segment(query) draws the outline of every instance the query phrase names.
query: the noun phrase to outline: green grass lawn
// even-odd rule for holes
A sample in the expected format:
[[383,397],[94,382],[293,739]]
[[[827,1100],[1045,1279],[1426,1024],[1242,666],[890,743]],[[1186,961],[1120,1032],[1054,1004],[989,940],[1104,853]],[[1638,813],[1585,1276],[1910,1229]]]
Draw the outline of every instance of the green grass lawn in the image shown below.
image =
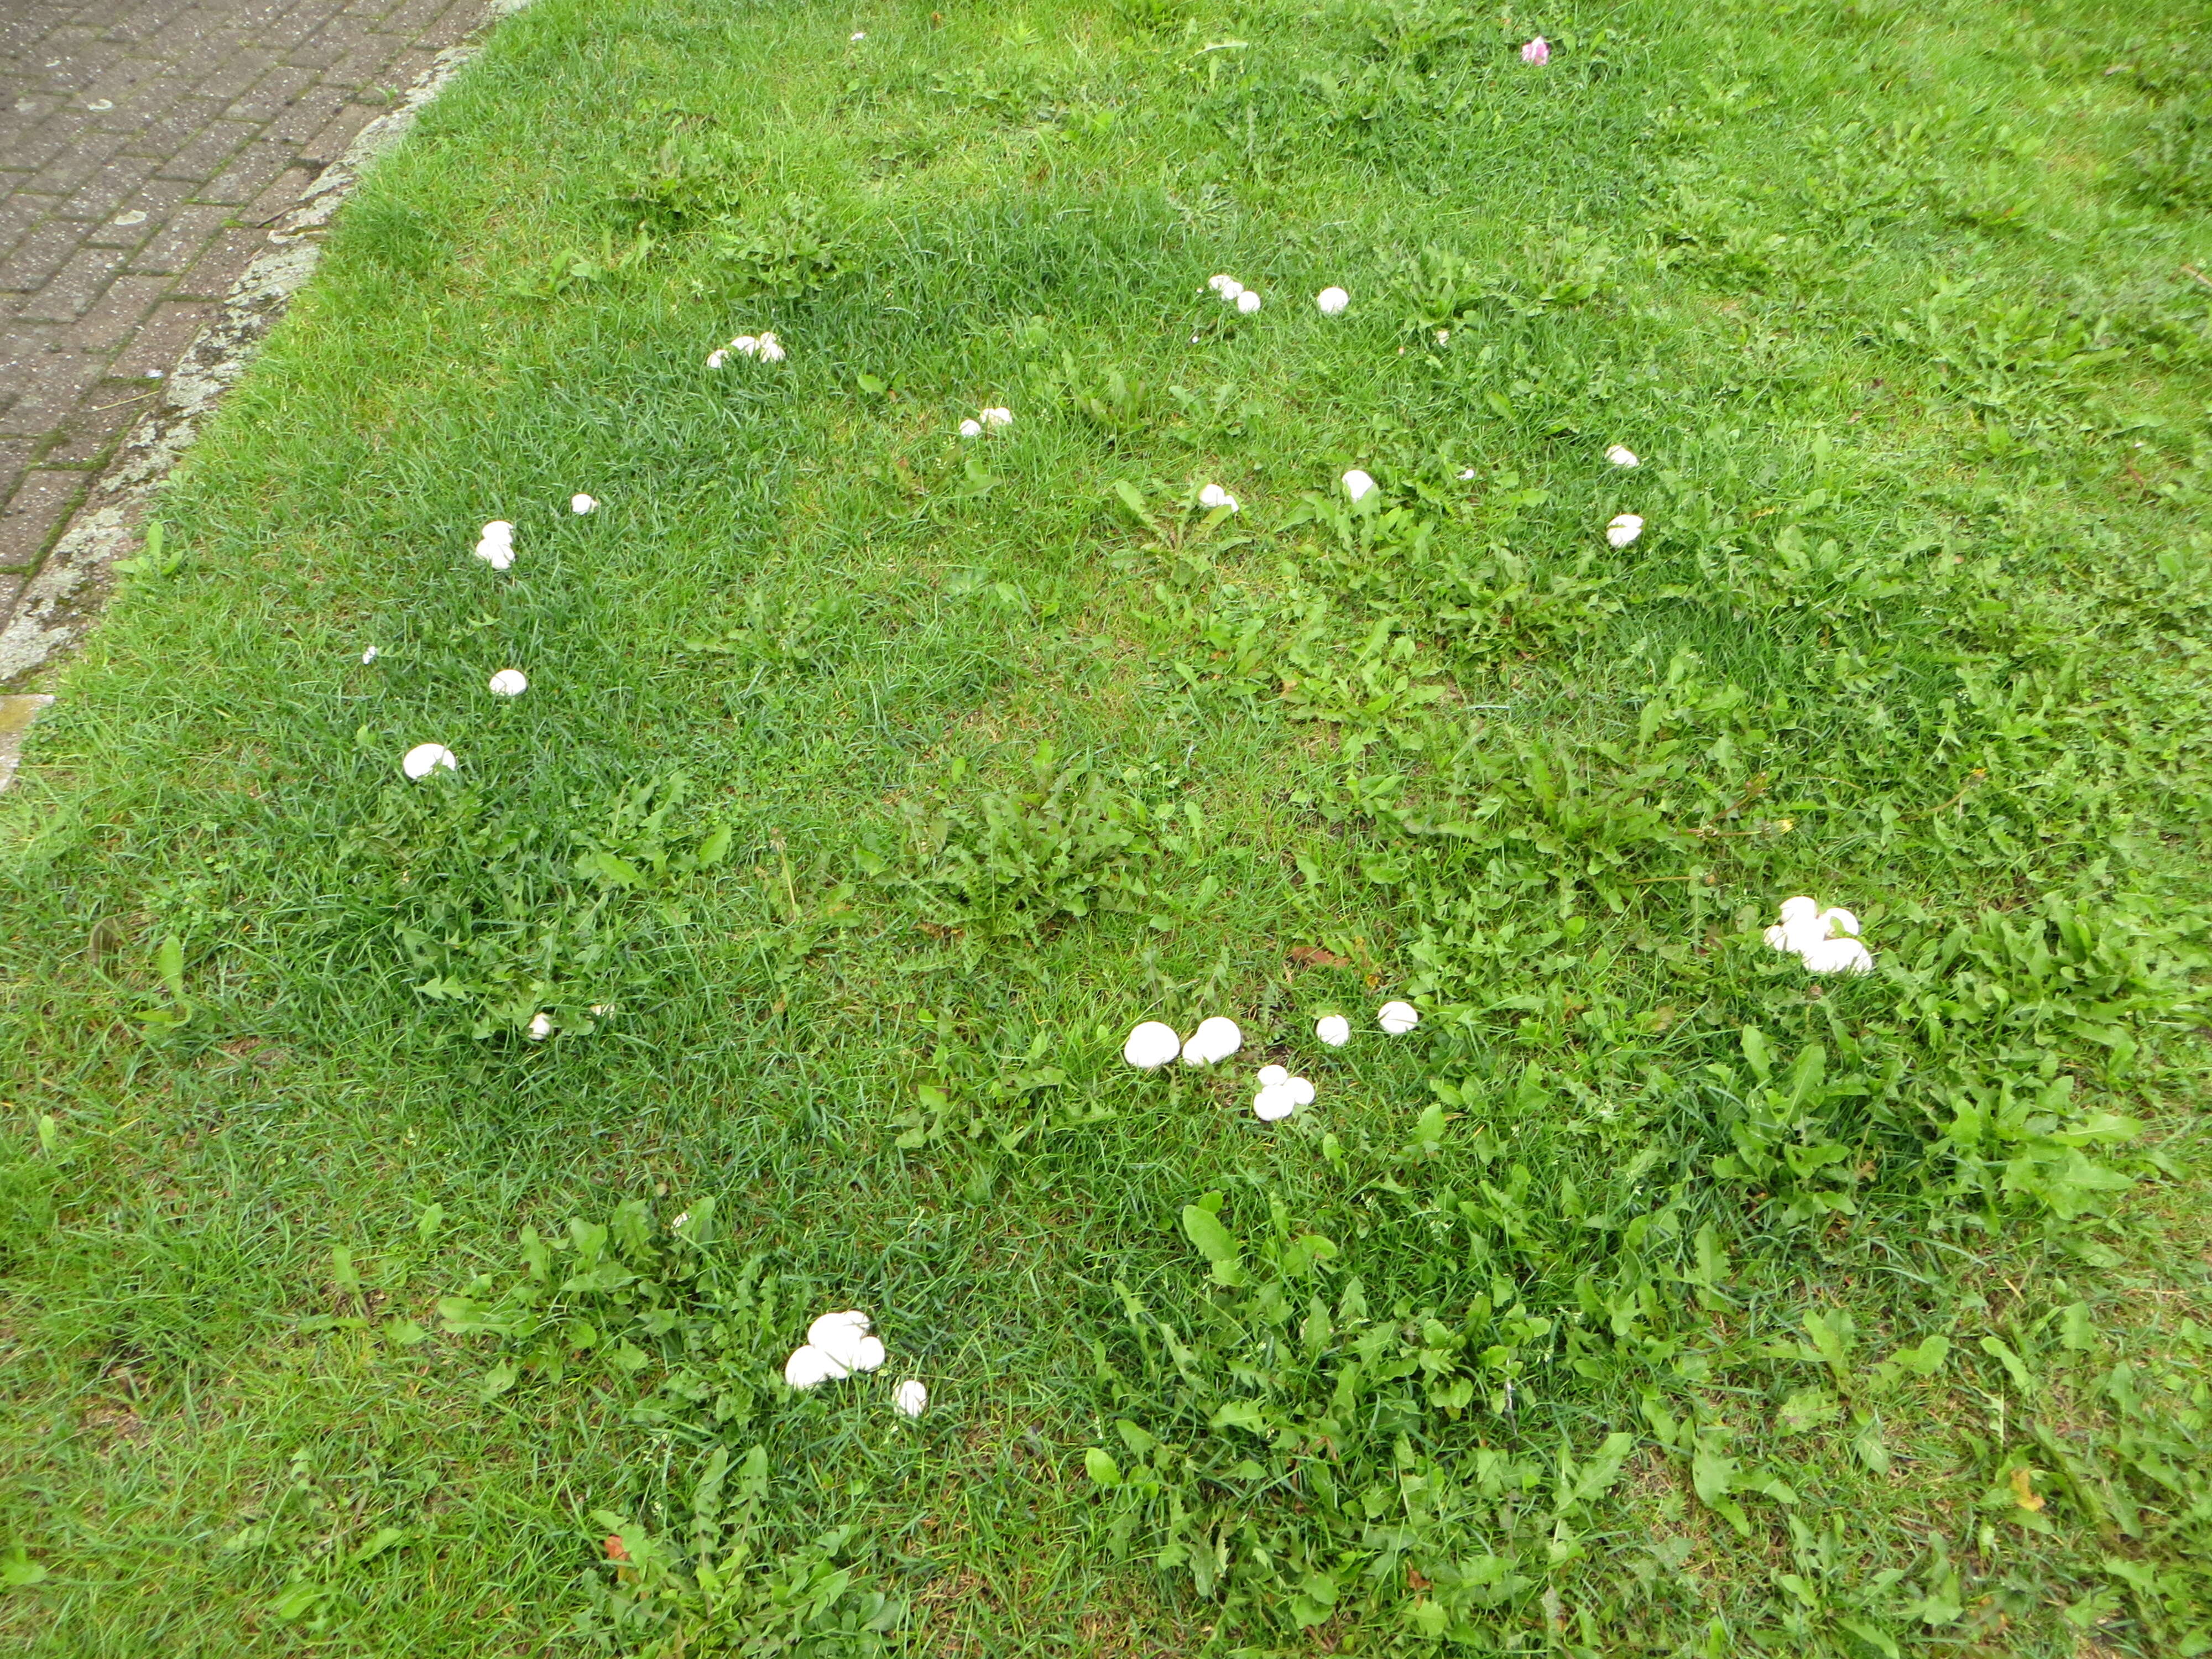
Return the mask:
[[[342,216],[328,262],[163,501],[167,557],[130,576],[1,800],[0,1644],[35,1656],[1390,1653],[2192,1655],[2212,1650],[2212,1184],[2201,1136],[2212,777],[2212,34],[2186,0],[1628,4],[1482,15],[1426,0],[902,6],[544,0],[511,20]],[[1760,935],[1792,894],[1856,911],[1875,970],[1817,979]],[[871,1312],[890,1364],[802,1395],[781,1370],[817,1313]],[[1132,1024],[1219,1014],[1246,1033],[1226,1065],[1139,1075],[1120,1059]],[[1317,1091],[1285,1121],[1253,1115],[1254,1072],[1278,1061]],[[471,556],[491,519],[515,525],[511,570]],[[459,764],[410,782],[400,757],[428,742]],[[786,361],[707,356],[766,328]],[[1263,297],[1245,314],[1206,289],[1221,272]]]

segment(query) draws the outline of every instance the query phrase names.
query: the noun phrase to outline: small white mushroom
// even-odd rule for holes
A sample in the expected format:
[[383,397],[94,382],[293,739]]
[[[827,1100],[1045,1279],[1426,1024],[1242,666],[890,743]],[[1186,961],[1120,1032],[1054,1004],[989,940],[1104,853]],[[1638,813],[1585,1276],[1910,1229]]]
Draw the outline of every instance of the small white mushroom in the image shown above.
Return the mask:
[[866,39],[865,31],[854,31],[848,38],[850,43],[860,43]]
[[1606,457],[1610,463],[1619,467],[1633,468],[1640,465],[1638,456],[1624,446],[1616,444],[1610,447],[1606,453]]
[[514,563],[513,524],[503,520],[492,520],[483,526],[474,554],[497,570],[505,571]]
[[1845,937],[1817,940],[1797,953],[1808,972],[1823,975],[1844,972],[1863,974],[1872,970],[1872,956],[1858,939]]
[[811,1389],[824,1381],[840,1380],[849,1375],[849,1369],[841,1364],[829,1354],[810,1344],[796,1349],[789,1357],[784,1369],[784,1377],[787,1384],[795,1389]]
[[452,770],[457,769],[457,761],[453,752],[444,745],[434,743],[425,743],[410,749],[403,758],[403,770],[409,779],[420,780],[439,769]]
[[1291,1077],[1284,1085],[1295,1106],[1310,1105],[1316,1097],[1315,1085],[1307,1079],[1301,1077]]
[[1253,1100],[1254,1115],[1264,1121],[1276,1121],[1290,1116],[1296,1109],[1297,1101],[1286,1084],[1261,1089]]
[[518,696],[528,689],[528,680],[520,670],[507,668],[495,672],[488,682],[488,689],[495,695],[510,697]]
[[1004,407],[986,407],[980,410],[981,420],[986,427],[1003,428],[1011,425],[1015,418],[1010,409]]
[[1616,549],[1624,548],[1636,541],[1644,529],[1644,520],[1640,516],[1632,514],[1622,514],[1612,520],[1607,527],[1606,535],[1609,544]]
[[1462,468],[1456,477],[1462,481],[1472,480],[1475,476],[1475,469],[1472,467]]
[[1290,1074],[1285,1068],[1279,1065],[1272,1064],[1261,1067],[1255,1079],[1261,1087],[1267,1088],[1279,1086],[1290,1081]]
[[1261,308],[1262,302],[1261,298],[1257,293],[1246,289],[1237,295],[1235,301],[1236,307],[1240,313],[1248,315],[1255,313]]
[[1325,315],[1339,315],[1346,310],[1349,302],[1348,292],[1340,287],[1331,286],[1323,289],[1316,296],[1316,307]]
[[1243,291],[1243,285],[1237,280],[1225,273],[1218,273],[1208,279],[1207,286],[1225,301],[1233,302],[1237,295]]
[[727,357],[727,348],[718,348],[709,353],[707,361],[707,366],[711,369],[719,369],[722,368]]
[[380,653],[379,647],[372,645],[362,652],[360,660],[364,665],[373,664],[378,659]]
[[1401,1000],[1390,1000],[1382,1005],[1377,1013],[1377,1023],[1381,1030],[1390,1035],[1401,1035],[1412,1031],[1419,1024],[1419,1016],[1413,1006]]
[[1240,510],[1240,504],[1236,497],[1218,483],[1208,483],[1200,489],[1198,499],[1200,505],[1210,509],[1226,507],[1233,514]]
[[572,514],[579,516],[588,514],[595,511],[599,503],[595,498],[586,493],[579,492],[572,495],[570,503]]
[[1134,1027],[1125,1042],[1123,1054],[1126,1063],[1140,1070],[1152,1071],[1165,1066],[1176,1059],[1182,1049],[1182,1039],[1172,1027],[1158,1021],[1146,1021]]
[[1365,471],[1355,468],[1343,475],[1342,483],[1352,502],[1357,503],[1375,489],[1376,483]]
[[1340,1048],[1347,1044],[1352,1035],[1349,1021],[1342,1015],[1330,1014],[1319,1018],[1315,1028],[1316,1035],[1323,1043],[1334,1048]]
[[898,1384],[894,1395],[894,1406],[900,1414],[909,1419],[917,1419],[925,1413],[928,1401],[928,1392],[925,1384],[918,1379],[908,1379]]
[[969,418],[962,420],[959,428],[960,435],[964,439],[971,439],[981,435],[983,430],[982,425],[976,419]]
[[546,1012],[541,1011],[534,1016],[526,1033],[532,1041],[543,1041],[551,1034],[553,1028],[550,1017]]
[[1435,332],[1435,341],[1437,345],[1442,346],[1448,344],[1450,335],[1450,330],[1443,328],[1439,328]]
[[758,338],[755,353],[761,362],[772,363],[784,362],[787,354],[777,337],[772,332],[764,331]]
[[846,1369],[873,1369],[861,1363],[866,1345],[874,1340],[869,1336],[872,1322],[866,1312],[853,1310],[822,1315],[811,1322],[806,1337],[807,1345],[820,1350]]
[[1242,1032],[1233,1021],[1218,1016],[1204,1019],[1181,1050],[1184,1063],[1194,1066],[1209,1066],[1227,1059],[1242,1047]]

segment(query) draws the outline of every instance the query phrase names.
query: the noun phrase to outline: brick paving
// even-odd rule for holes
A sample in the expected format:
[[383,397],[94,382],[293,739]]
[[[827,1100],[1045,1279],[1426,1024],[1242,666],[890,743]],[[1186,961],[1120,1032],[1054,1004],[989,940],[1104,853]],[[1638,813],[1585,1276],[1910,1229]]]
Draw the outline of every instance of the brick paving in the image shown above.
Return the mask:
[[487,19],[482,0],[0,0],[0,623],[60,536],[125,434],[267,239],[264,232],[369,122],[386,113],[436,58]]

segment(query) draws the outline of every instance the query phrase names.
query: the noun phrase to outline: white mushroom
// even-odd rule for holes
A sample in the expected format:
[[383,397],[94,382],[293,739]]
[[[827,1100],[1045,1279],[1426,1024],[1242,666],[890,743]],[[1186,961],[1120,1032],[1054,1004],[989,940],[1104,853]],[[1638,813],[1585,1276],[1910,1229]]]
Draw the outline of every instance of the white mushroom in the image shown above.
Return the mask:
[[1640,465],[1638,456],[1624,446],[1616,444],[1610,447],[1606,453],[1606,457],[1610,463],[1619,467],[1633,468]]
[[1261,1089],[1253,1101],[1254,1114],[1263,1121],[1276,1121],[1290,1116],[1296,1109],[1297,1102],[1286,1084]]
[[1872,970],[1872,956],[1859,939],[1845,937],[1817,940],[1796,953],[1809,973],[1823,975],[1844,972],[1863,974]]
[[572,495],[570,506],[572,514],[579,516],[592,514],[600,503],[589,494],[580,492]]
[[1347,1044],[1351,1036],[1351,1029],[1348,1020],[1341,1015],[1332,1014],[1324,1016],[1317,1021],[1315,1028],[1316,1035],[1323,1043],[1334,1048],[1340,1048]]
[[928,1392],[925,1384],[917,1379],[908,1379],[898,1384],[894,1395],[894,1406],[900,1414],[909,1419],[918,1419],[926,1411],[928,1401]]
[[1301,1077],[1289,1078],[1284,1086],[1289,1093],[1294,1105],[1302,1106],[1310,1104],[1316,1097],[1315,1085],[1307,1079]]
[[373,664],[378,659],[380,653],[379,647],[372,645],[362,652],[360,660],[364,665]]
[[1126,1063],[1140,1070],[1152,1071],[1165,1066],[1176,1059],[1182,1049],[1182,1039],[1172,1027],[1158,1021],[1146,1021],[1134,1027],[1125,1042],[1123,1054]]
[[1290,1074],[1285,1068],[1279,1065],[1272,1064],[1261,1067],[1255,1079],[1261,1087],[1267,1088],[1279,1086],[1290,1081]]
[[1242,1032],[1233,1021],[1218,1016],[1205,1019],[1182,1047],[1182,1056],[1186,1065],[1209,1066],[1227,1059],[1242,1047]]
[[1237,295],[1235,301],[1236,307],[1240,313],[1248,315],[1255,313],[1262,307],[1261,298],[1257,293],[1247,289]]
[[986,427],[1006,427],[1013,422],[1014,416],[1010,409],[1004,407],[986,407],[980,410],[981,420]]
[[1352,502],[1357,503],[1375,489],[1376,483],[1365,471],[1355,468],[1343,475],[1342,483]]
[[551,1034],[553,1028],[550,1017],[546,1012],[541,1011],[535,1015],[527,1030],[528,1037],[533,1041],[543,1041]]
[[513,542],[514,526],[508,521],[493,520],[483,526],[474,555],[491,565],[495,569],[503,571],[511,566],[514,558]]
[[[848,38],[850,43],[858,43],[863,41],[866,38],[865,31],[855,31]],[[914,1386],[919,1387],[921,1385],[917,1384]]]
[[420,780],[439,769],[452,770],[457,769],[457,761],[453,752],[444,745],[434,743],[425,743],[410,749],[403,758],[403,770],[409,779]]
[[761,362],[772,363],[784,362],[787,354],[777,337],[772,332],[764,331],[758,338],[755,353]]
[[1200,504],[1210,509],[1224,507],[1233,514],[1240,511],[1240,505],[1237,498],[1217,483],[1208,483],[1201,489],[1198,498]]
[[507,668],[495,672],[488,682],[488,689],[495,695],[510,697],[518,696],[528,689],[528,680],[520,670]]
[[1607,527],[1606,535],[1609,544],[1616,549],[1624,548],[1636,541],[1644,529],[1644,520],[1640,516],[1632,514],[1622,514],[1612,520]]
[[960,435],[964,439],[971,439],[981,435],[983,430],[982,425],[976,419],[969,418],[962,420],[959,428]]
[[810,1344],[796,1349],[789,1357],[784,1369],[784,1377],[787,1385],[796,1389],[811,1389],[823,1381],[840,1380],[849,1375],[849,1369],[841,1364],[829,1354]]
[[1334,316],[1343,313],[1348,306],[1349,295],[1342,287],[1330,286],[1321,290],[1316,296],[1316,305],[1323,314]]
[[719,369],[723,367],[727,356],[728,348],[718,348],[709,353],[706,365],[711,369]]
[[867,1314],[854,1309],[818,1316],[808,1327],[806,1344],[821,1351],[847,1369],[873,1369],[862,1362],[866,1344],[874,1340],[869,1334],[872,1322]]
[[1382,1005],[1377,1013],[1377,1023],[1381,1030],[1390,1035],[1402,1035],[1414,1030],[1419,1020],[1418,1011],[1407,1002],[1401,1000],[1390,1000]]
[[1243,285],[1234,277],[1224,273],[1218,273],[1208,279],[1207,286],[1224,300],[1233,303],[1237,295],[1243,291]]

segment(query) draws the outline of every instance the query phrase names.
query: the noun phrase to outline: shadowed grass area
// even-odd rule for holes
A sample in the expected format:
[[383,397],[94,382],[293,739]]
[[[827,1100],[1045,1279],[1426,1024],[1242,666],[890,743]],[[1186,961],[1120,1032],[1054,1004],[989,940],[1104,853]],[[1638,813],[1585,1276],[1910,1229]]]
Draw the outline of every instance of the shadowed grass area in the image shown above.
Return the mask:
[[[1419,0],[927,9],[541,0],[501,31],[341,217],[325,265],[162,504],[174,572],[129,579],[0,803],[7,1149],[0,1153],[0,1630],[30,1653],[2197,1653],[2212,1647],[2203,1088],[2212,368],[2208,53],[2187,6],[1711,4],[1478,15]],[[1856,912],[1875,971],[1819,980],[1759,936],[1794,893]],[[888,1367],[798,1395],[780,1370],[817,1313],[871,1312]],[[1142,1076],[1119,1058],[1132,1024],[1238,1020],[1234,1061]],[[1316,1085],[1285,1122],[1252,1115],[1253,1071],[1277,1061]],[[512,570],[470,556],[491,519],[514,524]],[[459,767],[410,782],[399,757],[428,742]],[[785,361],[708,355],[772,329]],[[1220,272],[1263,296],[1243,315],[1206,289]],[[1401,996],[1423,1022],[1385,1037],[1376,1006]]]

